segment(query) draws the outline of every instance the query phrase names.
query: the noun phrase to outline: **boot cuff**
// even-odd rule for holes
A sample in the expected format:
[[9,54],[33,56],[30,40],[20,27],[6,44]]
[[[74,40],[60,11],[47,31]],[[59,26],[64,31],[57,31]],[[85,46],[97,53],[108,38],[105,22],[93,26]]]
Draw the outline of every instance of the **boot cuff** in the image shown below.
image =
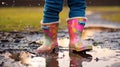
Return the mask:
[[87,17],[72,17],[74,18],[69,18],[65,20],[68,22],[70,20],[78,18],[82,18],[87,20]]

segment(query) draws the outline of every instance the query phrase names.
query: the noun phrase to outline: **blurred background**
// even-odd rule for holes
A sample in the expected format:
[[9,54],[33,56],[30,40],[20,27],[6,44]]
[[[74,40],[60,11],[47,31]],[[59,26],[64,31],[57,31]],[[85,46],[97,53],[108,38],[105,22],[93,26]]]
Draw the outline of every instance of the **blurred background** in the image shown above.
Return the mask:
[[[0,3],[1,1],[0,7],[10,7],[21,6],[25,7],[24,6],[32,7],[30,6],[36,6],[34,7],[39,6],[43,6],[45,2],[44,1],[46,0],[0,0]],[[85,0],[87,1],[87,5],[90,6],[120,6],[120,0],[114,0],[116,1],[110,0],[96,0],[98,1],[94,0]],[[65,1],[65,6],[66,4],[67,0],[63,0]]]
[[[39,23],[42,18],[43,14],[43,7],[45,2],[43,1],[45,0],[0,0],[0,31],[23,31],[30,30],[34,31],[38,31],[42,30],[38,28],[40,28],[40,24]],[[111,0],[86,0],[87,2],[87,12],[86,10],[87,15],[89,15],[93,16],[90,14],[97,13],[99,13],[100,14],[102,19],[105,20],[111,21],[114,22],[118,22],[119,24],[120,20],[119,18],[120,16],[120,0],[113,0],[115,1]],[[64,4],[64,8],[60,15],[61,22],[60,25],[59,29],[60,28],[61,29],[65,29],[66,27],[66,18],[68,18],[68,14],[66,12],[70,11],[69,10],[69,8],[67,6],[67,0],[63,0],[65,1]],[[90,21],[93,22],[95,21]]]

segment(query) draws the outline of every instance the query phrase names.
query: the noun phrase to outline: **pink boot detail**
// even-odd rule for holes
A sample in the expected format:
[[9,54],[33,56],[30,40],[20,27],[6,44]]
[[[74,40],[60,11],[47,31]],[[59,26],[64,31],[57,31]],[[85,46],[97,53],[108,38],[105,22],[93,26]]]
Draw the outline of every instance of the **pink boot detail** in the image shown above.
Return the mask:
[[42,25],[42,27],[44,34],[44,42],[42,46],[41,46],[37,49],[37,53],[44,53],[51,52],[54,48],[58,47],[57,37],[58,27],[58,23],[52,23],[54,24],[50,24]]
[[68,22],[68,26],[70,39],[70,43],[69,44],[70,50],[81,51],[92,50],[92,46],[90,45],[83,44],[81,38],[84,27],[86,20],[86,18],[72,18],[67,21]]

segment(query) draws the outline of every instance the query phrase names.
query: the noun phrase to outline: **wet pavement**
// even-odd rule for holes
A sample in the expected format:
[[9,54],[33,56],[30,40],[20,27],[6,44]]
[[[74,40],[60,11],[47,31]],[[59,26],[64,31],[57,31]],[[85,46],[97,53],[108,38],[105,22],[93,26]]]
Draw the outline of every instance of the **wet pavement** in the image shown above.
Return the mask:
[[[120,67],[120,29],[118,24],[117,23],[111,24],[113,25],[106,23],[109,21],[100,20],[100,18],[98,14],[91,14],[93,15],[92,19],[89,14],[88,18],[90,22],[90,25],[89,23],[87,24],[83,33],[82,40],[83,38],[83,43],[87,44],[91,44],[93,46],[93,50],[86,52],[88,54],[82,54],[75,52],[73,53],[69,52],[68,43],[69,45],[69,37],[68,32],[67,30],[63,30],[59,31],[58,36],[59,49],[57,52],[57,53],[44,54],[40,55],[34,54],[35,49],[41,45],[43,44],[43,34],[39,32],[31,32],[27,33],[23,32],[0,32],[0,67]],[[95,22],[96,19],[96,24],[95,26],[91,23]],[[104,24],[108,24],[108,26],[104,26]],[[98,15],[96,18],[95,15]],[[96,25],[98,24],[99,26]],[[100,21],[100,25],[99,23]],[[94,26],[91,26],[92,25]]]

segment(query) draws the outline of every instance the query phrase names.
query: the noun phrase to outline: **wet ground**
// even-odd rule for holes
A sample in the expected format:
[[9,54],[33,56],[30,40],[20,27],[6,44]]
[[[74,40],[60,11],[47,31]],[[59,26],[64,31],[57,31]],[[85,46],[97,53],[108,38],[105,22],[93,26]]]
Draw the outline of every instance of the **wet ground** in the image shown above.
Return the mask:
[[[34,54],[35,49],[41,45],[42,45],[43,41],[43,34],[39,32],[31,32],[27,33],[23,32],[0,32],[0,67],[120,67],[120,31],[119,24],[116,23],[112,24],[113,23],[108,24],[108,21],[100,20],[100,18],[98,14],[91,14],[93,15],[92,18],[90,16],[92,15],[88,15],[89,22],[91,22],[86,25],[82,38],[83,39],[83,43],[87,44],[91,44],[93,46],[93,50],[88,52],[85,54],[84,55],[79,53],[73,52],[75,53],[70,53],[69,50],[68,46],[69,42],[69,38],[68,31],[66,30],[59,31],[58,35],[59,49],[57,52],[57,53],[44,54],[40,55]],[[96,25],[93,25],[94,23],[92,22],[96,22]],[[93,26],[91,26],[92,24]]]

